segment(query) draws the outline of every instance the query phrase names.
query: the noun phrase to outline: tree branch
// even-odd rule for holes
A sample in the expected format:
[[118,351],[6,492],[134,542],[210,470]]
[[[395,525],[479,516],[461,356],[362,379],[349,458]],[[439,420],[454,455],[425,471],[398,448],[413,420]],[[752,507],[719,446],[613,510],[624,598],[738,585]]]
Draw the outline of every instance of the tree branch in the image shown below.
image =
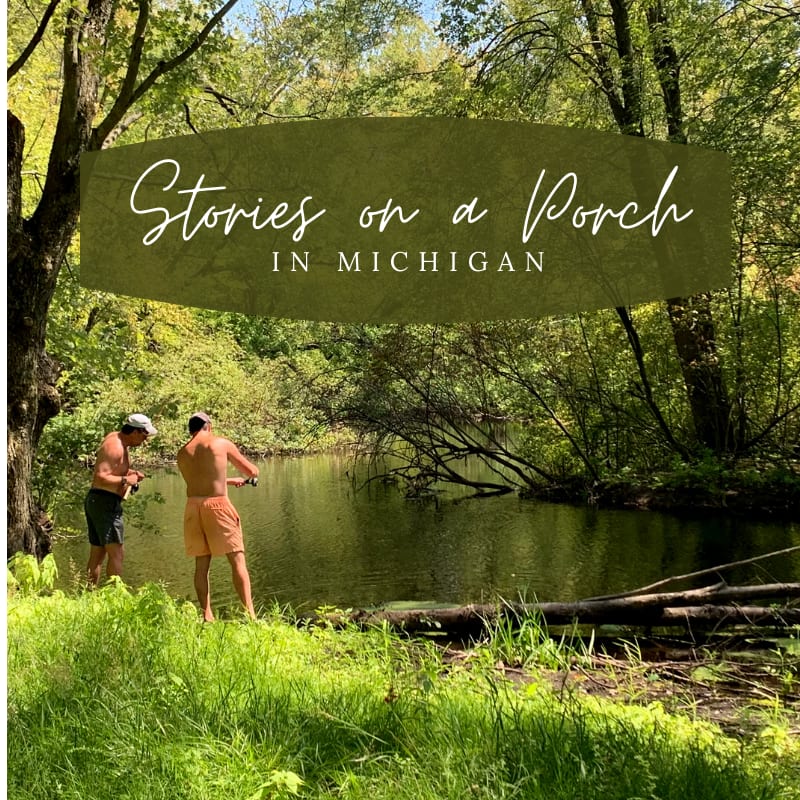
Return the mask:
[[664,101],[669,140],[676,143],[687,144],[687,138],[685,133],[680,88],[680,59],[671,38],[667,16],[661,1],[658,0],[647,8],[648,27],[653,50],[652,55]]
[[127,114],[109,134],[105,139],[103,143],[103,149],[109,148],[116,142],[118,138],[137,122],[144,117],[144,112],[140,111],[135,111]]
[[630,315],[625,307],[620,306],[615,308],[617,314],[623,325],[630,347],[635,359],[642,384],[645,402],[665,438],[675,451],[685,458],[689,455],[688,450],[679,442],[675,438],[669,426],[663,416],[653,394],[644,359],[644,352],[636,329]]
[[[607,98],[613,115],[619,127],[624,130],[628,125],[628,114],[623,101],[617,93],[612,69],[604,51],[602,42],[600,38],[598,15],[591,0],[581,0],[581,4],[587,24],[591,39],[591,45],[595,54],[594,66],[603,92]],[[589,59],[588,54],[581,53],[585,59]]]
[[198,133],[191,120],[191,112],[188,103],[183,102],[183,104],[185,115],[185,121],[187,125],[194,134]]
[[[482,635],[502,620],[517,626],[523,620],[533,615],[543,618],[545,626],[578,624],[659,627],[687,626],[716,629],[739,625],[783,628],[800,622],[800,609],[795,606],[780,607],[727,605],[714,602],[714,593],[694,595],[703,605],[689,605],[691,593],[679,593],[670,597],[664,596],[655,597],[652,602],[639,602],[635,599],[594,602],[584,601],[531,603],[473,604],[452,608],[433,608],[398,610],[381,608],[370,610],[359,609],[343,612],[312,614],[305,617],[315,622],[321,621],[336,626],[352,623],[363,626],[388,625],[411,634],[432,632],[463,636]],[[751,587],[730,587],[731,596],[739,593],[746,595]],[[776,589],[787,588],[789,596],[797,596],[798,584],[790,584]]]
[[48,24],[52,16],[61,0],[51,0],[33,36],[20,55],[7,70],[7,81],[10,81],[13,76],[22,68],[43,37]]
[[42,196],[31,220],[31,229],[40,241],[45,233],[69,240],[79,212],[79,161],[81,153],[85,151],[91,138],[91,126],[96,110],[99,77],[94,65],[114,10],[114,0],[90,0],[83,15],[75,5],[69,8],[66,19],[63,49],[63,74],[61,100]]
[[602,601],[630,597],[647,592],[651,590],[677,581],[720,572],[729,569],[745,565],[776,556],[786,555],[800,550],[800,546],[793,546],[778,551],[774,551],[747,559],[736,561],[681,575],[672,576],[651,584],[620,594],[597,597],[587,598],[586,602]]
[[786,411],[775,418],[760,432],[745,442],[743,446],[743,450],[749,450],[761,441],[776,427],[788,417],[800,409],[800,403],[796,403]]
[[232,107],[235,105],[239,105],[238,101],[231,97],[223,94],[210,85],[206,85],[203,89],[204,92],[211,95],[223,109],[232,117],[236,119],[238,118],[238,112]]
[[113,106],[106,117],[95,130],[93,134],[93,140],[99,140],[101,148],[107,146],[106,141],[123,118],[126,112],[132,106],[132,100],[144,50],[145,40],[145,35],[150,15],[150,0],[138,0],[139,9],[131,47],[131,52],[126,73]]
[[[166,61],[160,61],[150,73],[135,89],[131,87],[126,98],[121,93],[108,115],[95,130],[90,149],[100,149],[105,139],[119,122],[130,107],[149,91],[159,78],[185,63],[203,44],[214,29],[239,0],[228,0],[211,18],[197,35],[190,45],[173,58]],[[138,54],[139,63],[132,64],[139,41],[135,39],[132,48],[132,58],[125,81],[126,86],[130,78],[135,82],[141,62],[141,50]],[[137,22],[137,33],[143,16],[142,6],[150,5],[146,0],[140,0],[140,13]]]

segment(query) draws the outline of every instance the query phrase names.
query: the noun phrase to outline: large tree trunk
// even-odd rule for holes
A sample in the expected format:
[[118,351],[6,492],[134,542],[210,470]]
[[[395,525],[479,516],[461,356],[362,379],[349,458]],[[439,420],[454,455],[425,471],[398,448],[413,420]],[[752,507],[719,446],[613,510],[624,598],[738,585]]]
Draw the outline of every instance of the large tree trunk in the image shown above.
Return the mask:
[[31,343],[34,320],[22,310],[28,303],[26,299],[19,299],[20,291],[24,294],[30,291],[30,286],[19,280],[20,275],[11,263],[19,257],[24,257],[26,239],[21,228],[21,166],[24,148],[24,128],[18,119],[9,111],[7,115],[7,220],[8,254],[7,293],[8,299],[7,326],[7,539],[9,556],[18,550],[37,553],[47,549],[48,543],[43,541],[39,547],[37,532],[33,524],[34,514],[33,500],[30,490],[33,450],[29,433],[33,428],[33,421],[38,411],[38,393],[33,376],[38,374],[36,355]]
[[60,399],[55,385],[59,367],[45,352],[47,320],[61,265],[77,226],[80,205],[79,184],[80,155],[88,149],[97,105],[99,77],[94,64],[111,17],[114,0],[89,0],[84,15],[77,6],[68,11],[63,42],[63,79],[61,101],[42,194],[33,215],[26,219],[22,212],[22,171],[25,137],[24,124],[11,112],[7,111],[8,161],[8,194],[7,217],[8,239],[8,372],[8,412],[7,423],[8,451],[7,483],[8,499],[7,555],[20,551],[43,555],[51,549],[47,524],[43,524],[44,513],[36,507],[32,493],[33,462],[44,425],[59,411]]
[[673,336],[692,415],[696,439],[699,444],[717,454],[727,452],[735,448],[731,418],[731,405],[724,381],[716,348],[715,331],[709,295],[703,294],[685,298],[672,298],[667,301],[667,308],[672,328]]
[[33,553],[41,557],[51,550],[48,526],[42,522],[43,514],[35,505],[31,489],[33,458],[45,423],[59,411],[59,398],[55,386],[59,368],[45,353],[45,340],[47,313],[54,290],[59,265],[65,251],[48,254],[42,252],[43,240],[31,233],[21,217],[21,168],[25,137],[23,124],[9,111],[7,117],[7,162],[8,166],[7,225],[8,234],[7,313],[7,550],[9,556],[18,551]]
[[[736,444],[731,423],[731,405],[717,352],[715,330],[709,294],[705,293],[686,298],[671,298],[666,302],[675,344],[691,410],[697,443],[717,454],[734,449]],[[661,0],[655,0],[647,7],[647,22],[653,50],[653,60],[657,73],[665,108],[668,138],[673,143],[686,144],[688,140],[682,107],[680,79],[680,59],[672,41],[670,23]]]
[[33,215],[26,220],[22,214],[22,167],[25,137],[24,124],[11,112],[7,111],[8,159],[8,319],[8,414],[7,421],[8,455],[7,479],[8,503],[7,555],[20,551],[42,555],[50,551],[50,542],[42,511],[35,506],[32,493],[33,462],[43,428],[61,406],[55,383],[59,368],[45,351],[47,319],[60,268],[78,223],[79,211],[79,162],[90,141],[93,117],[97,107],[98,76],[92,65],[91,47],[102,40],[112,10],[112,0],[90,0],[87,14],[82,18],[76,8],[69,11],[64,39],[64,76],[61,103],[43,192]]

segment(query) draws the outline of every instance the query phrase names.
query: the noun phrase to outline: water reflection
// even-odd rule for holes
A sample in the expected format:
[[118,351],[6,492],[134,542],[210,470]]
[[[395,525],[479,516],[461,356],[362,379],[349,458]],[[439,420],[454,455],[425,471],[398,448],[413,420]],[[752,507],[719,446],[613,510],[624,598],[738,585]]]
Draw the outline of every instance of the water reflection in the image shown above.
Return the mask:
[[[243,522],[255,606],[277,602],[307,609],[326,604],[342,607],[368,606],[401,601],[464,603],[502,596],[515,599],[567,600],[622,591],[675,575],[800,544],[800,524],[761,523],[721,517],[685,518],[647,512],[605,511],[518,500],[514,495],[465,501],[452,492],[442,492],[437,502],[408,501],[396,487],[373,484],[369,490],[356,491],[346,475],[350,460],[336,454],[292,459],[272,458],[260,464],[260,486],[230,490]],[[132,502],[144,510],[138,523],[131,504],[127,516],[125,580],[134,587],[148,581],[163,581],[173,595],[194,600],[192,580],[193,562],[183,553],[182,530],[184,484],[177,472],[165,469],[152,476]],[[773,560],[725,574],[732,583],[758,574],[766,580],[797,580],[800,573],[800,553]],[[84,537],[57,543],[55,551],[63,587],[78,579],[89,552]],[[214,559],[211,573],[213,602],[217,608],[236,603],[226,559]],[[84,524],[78,510],[69,522],[82,531]]]

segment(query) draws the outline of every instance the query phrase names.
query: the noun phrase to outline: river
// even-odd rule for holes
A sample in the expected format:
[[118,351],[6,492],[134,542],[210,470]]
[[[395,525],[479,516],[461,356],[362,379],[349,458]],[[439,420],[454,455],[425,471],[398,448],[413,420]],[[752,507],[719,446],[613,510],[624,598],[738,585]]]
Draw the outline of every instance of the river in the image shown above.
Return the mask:
[[[358,491],[349,478],[351,460],[346,456],[330,454],[297,458],[273,458],[260,462],[260,485],[230,490],[241,517],[255,605],[264,609],[276,602],[301,611],[330,605],[341,608],[384,605],[455,604],[496,599],[571,600],[632,589],[665,578],[800,544],[800,524],[756,521],[718,515],[679,516],[654,512],[596,509],[522,500],[513,495],[467,500],[461,491],[443,487],[433,500],[407,500],[396,485],[376,483]],[[182,536],[184,483],[175,469],[163,469],[152,473],[126,505],[125,582],[134,587],[152,581],[164,583],[172,595],[194,601],[193,561],[184,555]],[[724,573],[729,582],[799,580],[800,551]],[[89,551],[85,535],[57,540],[54,549],[62,589],[79,584]],[[212,600],[217,610],[236,603],[226,558],[212,560]],[[68,522],[80,531],[85,528],[81,511],[75,510]]]

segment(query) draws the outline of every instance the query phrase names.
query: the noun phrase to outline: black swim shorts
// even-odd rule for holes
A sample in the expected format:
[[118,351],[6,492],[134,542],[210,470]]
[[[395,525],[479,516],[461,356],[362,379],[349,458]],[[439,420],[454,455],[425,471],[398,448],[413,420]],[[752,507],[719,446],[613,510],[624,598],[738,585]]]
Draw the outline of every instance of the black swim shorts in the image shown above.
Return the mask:
[[88,529],[88,537],[91,545],[103,547],[107,544],[123,544],[123,517],[121,497],[117,494],[100,489],[93,488],[88,491],[85,501],[84,506]]

